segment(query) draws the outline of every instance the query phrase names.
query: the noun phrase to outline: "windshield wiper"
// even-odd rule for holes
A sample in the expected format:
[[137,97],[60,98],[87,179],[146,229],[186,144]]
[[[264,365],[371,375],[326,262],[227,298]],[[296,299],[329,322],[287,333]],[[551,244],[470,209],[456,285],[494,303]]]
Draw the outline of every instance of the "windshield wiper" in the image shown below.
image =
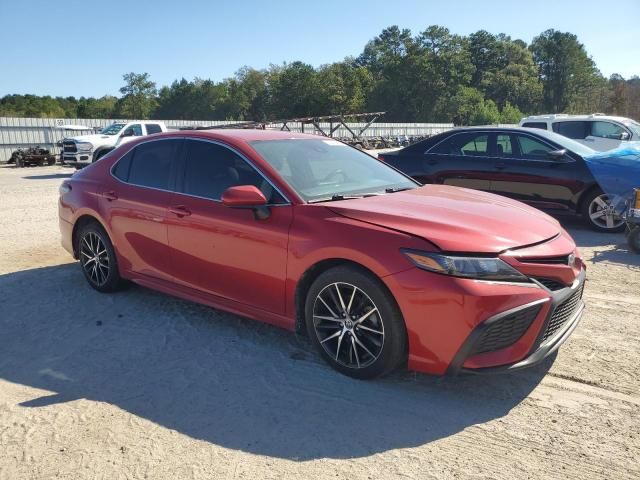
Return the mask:
[[414,187],[403,187],[399,188],[387,188],[385,189],[385,193],[394,193],[409,190],[416,188]]
[[336,201],[365,198],[368,197],[382,195],[379,193],[368,193],[360,195],[347,195],[335,194],[330,197],[312,200],[307,203],[317,203],[333,201]]

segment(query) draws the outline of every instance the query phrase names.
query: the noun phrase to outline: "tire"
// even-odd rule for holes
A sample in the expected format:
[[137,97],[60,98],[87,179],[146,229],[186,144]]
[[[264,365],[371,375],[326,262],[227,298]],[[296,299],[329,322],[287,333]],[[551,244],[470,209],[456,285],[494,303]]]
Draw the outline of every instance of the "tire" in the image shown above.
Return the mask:
[[109,150],[102,150],[98,152],[94,155],[93,162],[95,162],[97,161],[111,151]]
[[602,212],[607,208],[611,208],[612,201],[615,203],[620,198],[603,193],[601,190],[595,190],[587,194],[582,204],[582,216],[589,227],[593,230],[601,232],[622,232],[625,228],[625,220],[619,216],[615,215],[612,210],[610,214]]
[[630,250],[636,253],[640,254],[640,225],[633,227],[627,236],[627,239]]
[[305,301],[305,321],[309,338],[325,360],[332,368],[348,376],[359,379],[369,379],[388,374],[406,360],[406,329],[402,315],[394,299],[379,279],[364,270],[350,266],[339,266],[326,271],[315,280],[308,291]]
[[51,157],[53,158],[49,158],[47,162],[47,165],[50,166],[54,165],[56,161],[55,157]]
[[89,285],[96,290],[102,292],[112,292],[123,288],[124,282],[120,276],[114,249],[108,235],[101,226],[96,223],[89,223],[81,228],[77,236],[76,250],[78,254],[81,269]]

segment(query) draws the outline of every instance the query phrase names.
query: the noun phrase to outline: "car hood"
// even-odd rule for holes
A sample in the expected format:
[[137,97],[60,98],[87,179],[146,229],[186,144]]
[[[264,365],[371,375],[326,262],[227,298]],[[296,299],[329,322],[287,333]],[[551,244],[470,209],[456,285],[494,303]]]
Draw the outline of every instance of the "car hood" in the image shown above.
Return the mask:
[[463,188],[440,185],[427,185],[413,190],[325,204],[328,208],[340,215],[420,237],[434,244],[444,251],[478,253],[497,253],[507,250],[543,242],[556,236],[562,231],[559,223],[549,216],[520,202],[492,194]]
[[64,138],[65,141],[86,142],[86,143],[99,144],[108,143],[104,141],[115,137],[106,135],[98,134],[91,134],[93,135],[88,135],[72,137],[68,137]]

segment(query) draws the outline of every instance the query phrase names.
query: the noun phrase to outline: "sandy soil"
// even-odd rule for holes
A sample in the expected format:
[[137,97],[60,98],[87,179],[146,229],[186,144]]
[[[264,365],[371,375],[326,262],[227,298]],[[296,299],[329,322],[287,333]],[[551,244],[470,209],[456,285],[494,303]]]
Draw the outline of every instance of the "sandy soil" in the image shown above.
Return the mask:
[[381,381],[358,382],[334,373],[309,347],[305,339],[277,329],[136,287],[114,295],[102,295],[87,287],[79,268],[59,245],[56,205],[57,187],[72,171],[60,167],[0,168],[0,480],[33,479],[209,479],[216,478],[277,479],[307,478],[392,479],[538,478],[603,479],[640,478],[640,257],[628,252],[622,235],[593,234],[575,221],[566,223],[588,261],[587,312],[579,328],[553,361],[535,369],[509,375],[482,377],[436,378],[401,371]]

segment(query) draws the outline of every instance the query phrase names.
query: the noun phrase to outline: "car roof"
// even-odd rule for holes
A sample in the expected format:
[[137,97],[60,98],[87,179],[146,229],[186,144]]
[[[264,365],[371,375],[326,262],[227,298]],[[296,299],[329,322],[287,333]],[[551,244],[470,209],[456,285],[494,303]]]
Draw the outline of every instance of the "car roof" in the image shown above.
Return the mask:
[[244,142],[249,142],[263,140],[309,139],[319,139],[326,138],[318,135],[297,133],[286,131],[254,129],[231,129],[217,128],[219,129],[201,130],[189,130],[191,129],[172,131],[164,133],[161,136],[183,136],[205,138],[209,138],[215,140],[232,140]]
[[625,117],[608,115],[601,114],[595,113],[597,114],[576,115],[570,114],[556,114],[534,115],[523,118],[520,122],[529,121],[535,121],[548,120],[552,121],[557,120],[588,120],[599,119],[612,120],[622,122],[629,121],[630,119]]

